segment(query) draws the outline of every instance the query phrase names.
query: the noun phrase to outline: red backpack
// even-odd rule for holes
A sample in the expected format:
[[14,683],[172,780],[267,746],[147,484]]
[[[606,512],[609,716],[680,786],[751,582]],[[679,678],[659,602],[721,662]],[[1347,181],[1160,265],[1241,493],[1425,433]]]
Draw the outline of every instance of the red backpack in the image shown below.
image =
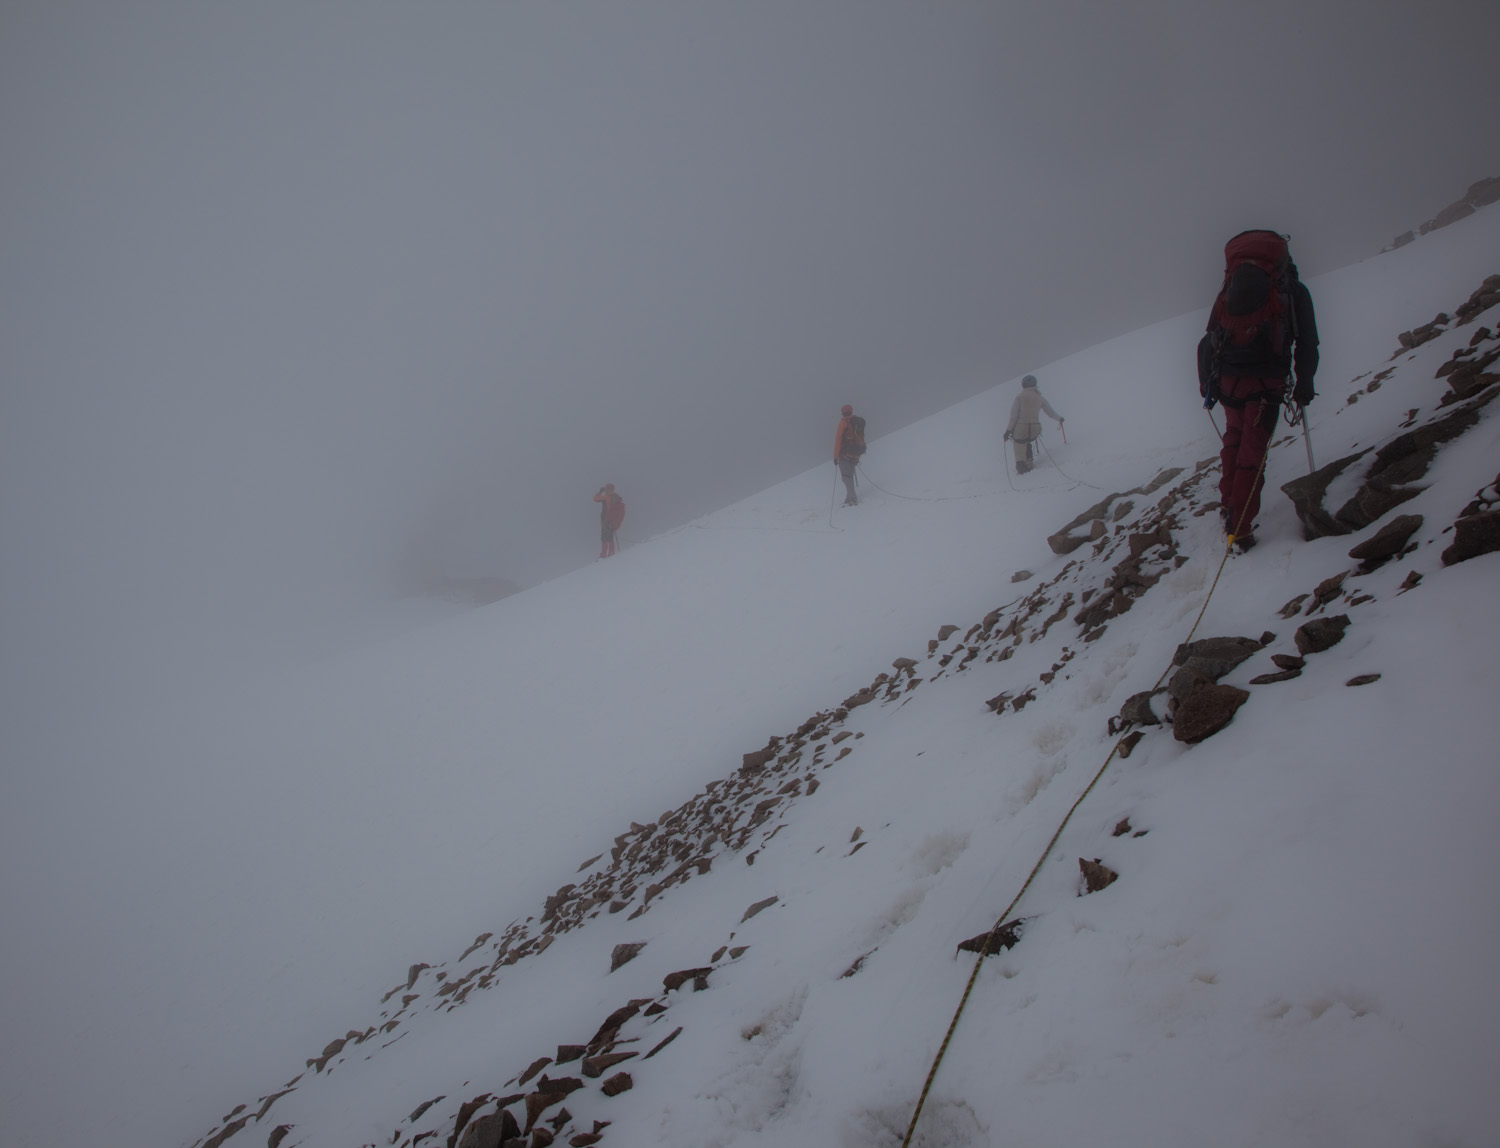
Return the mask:
[[1239,233],[1226,244],[1224,281],[1210,313],[1208,328],[1215,377],[1220,372],[1266,377],[1284,377],[1291,370],[1291,347],[1296,336],[1290,291],[1296,273],[1285,237],[1273,231],[1255,230]]

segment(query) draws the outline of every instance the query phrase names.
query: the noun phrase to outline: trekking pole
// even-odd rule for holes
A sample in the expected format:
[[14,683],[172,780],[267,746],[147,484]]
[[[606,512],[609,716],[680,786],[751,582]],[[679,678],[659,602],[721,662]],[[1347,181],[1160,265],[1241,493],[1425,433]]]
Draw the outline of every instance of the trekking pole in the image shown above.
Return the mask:
[[833,529],[833,524],[834,507],[836,500],[837,489],[840,477],[836,466],[834,481],[830,496],[830,509],[829,516],[830,528]]
[[1067,443],[1064,421],[1060,419],[1059,421],[1059,427],[1065,446]]
[[1309,467],[1309,474],[1315,473],[1316,468],[1313,451],[1311,444],[1306,409],[1305,405],[1299,404],[1299,415],[1303,431]]

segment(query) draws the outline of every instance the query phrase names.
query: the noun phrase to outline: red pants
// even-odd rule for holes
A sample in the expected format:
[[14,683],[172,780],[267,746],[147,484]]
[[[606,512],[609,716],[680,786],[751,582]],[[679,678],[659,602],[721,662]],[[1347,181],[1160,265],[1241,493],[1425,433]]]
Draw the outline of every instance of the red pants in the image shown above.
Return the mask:
[[[1264,462],[1279,410],[1280,392],[1265,390],[1268,383],[1274,386],[1277,380],[1252,377],[1224,377],[1219,382],[1220,394],[1229,400],[1225,405],[1226,424],[1221,451],[1220,501],[1225,509],[1226,532],[1236,536],[1250,535],[1260,507],[1260,496],[1264,478]],[[1229,406],[1241,402],[1243,406]]]

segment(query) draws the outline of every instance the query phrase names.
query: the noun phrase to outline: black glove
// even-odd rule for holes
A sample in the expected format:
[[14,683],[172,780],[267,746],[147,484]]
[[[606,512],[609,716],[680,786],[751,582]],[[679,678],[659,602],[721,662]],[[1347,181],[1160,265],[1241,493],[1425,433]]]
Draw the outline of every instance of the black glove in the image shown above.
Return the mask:
[[1312,380],[1298,379],[1293,391],[1293,401],[1302,407],[1311,403],[1316,394]]
[[1007,442],[1011,441],[1013,436],[1011,431],[1008,430],[1004,433],[1003,440]]

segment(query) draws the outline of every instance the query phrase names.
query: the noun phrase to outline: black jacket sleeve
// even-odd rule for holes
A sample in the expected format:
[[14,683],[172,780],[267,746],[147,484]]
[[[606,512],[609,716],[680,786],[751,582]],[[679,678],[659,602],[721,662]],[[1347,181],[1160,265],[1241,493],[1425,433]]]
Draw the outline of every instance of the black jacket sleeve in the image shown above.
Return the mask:
[[1296,324],[1296,337],[1293,360],[1296,381],[1295,400],[1304,404],[1311,401],[1314,394],[1314,378],[1319,362],[1319,341],[1313,302],[1309,291],[1298,279],[1292,283],[1292,303]]

